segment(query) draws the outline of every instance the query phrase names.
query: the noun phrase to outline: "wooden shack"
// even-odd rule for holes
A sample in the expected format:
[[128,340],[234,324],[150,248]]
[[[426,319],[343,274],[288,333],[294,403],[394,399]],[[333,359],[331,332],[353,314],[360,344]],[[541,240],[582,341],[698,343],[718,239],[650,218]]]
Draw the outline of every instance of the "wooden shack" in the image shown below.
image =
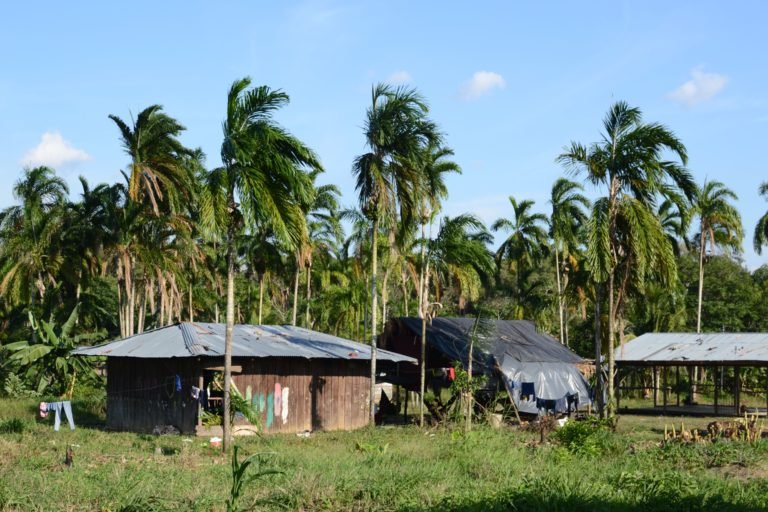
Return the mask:
[[[298,327],[237,325],[234,332],[233,355],[233,388],[257,410],[261,419],[256,427],[263,432],[297,432],[317,430],[350,430],[369,425],[368,409],[370,386],[370,347],[344,339]],[[99,346],[77,349],[76,356],[107,356],[107,429],[149,432],[171,425],[183,433],[193,433],[201,427],[203,410],[217,411],[221,398],[211,386],[223,368],[224,324],[180,323]],[[400,363],[413,364],[412,358],[380,350],[377,357],[382,372],[394,373]]]

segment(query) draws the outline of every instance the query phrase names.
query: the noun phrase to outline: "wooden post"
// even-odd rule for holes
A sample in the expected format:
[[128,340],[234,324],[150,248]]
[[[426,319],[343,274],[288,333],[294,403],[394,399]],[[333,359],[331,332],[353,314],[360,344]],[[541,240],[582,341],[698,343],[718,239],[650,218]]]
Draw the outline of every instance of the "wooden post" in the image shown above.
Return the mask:
[[658,379],[657,368],[656,366],[652,366],[652,381],[653,391],[652,389],[653,397],[653,405],[655,409],[657,405]]
[[680,405],[680,396],[679,392],[680,388],[680,367],[676,365],[676,406],[679,407]]
[[616,404],[617,412],[620,408],[621,390],[621,378],[620,378],[618,369],[617,368],[616,377]]
[[664,366],[663,369],[663,409],[665,413],[667,411],[668,391],[668,366]]
[[740,394],[741,380],[740,376],[741,372],[741,367],[737,365],[734,369],[735,371],[735,375],[736,387],[734,395],[735,401],[735,415],[740,415]]
[[766,378],[766,416],[768,416],[768,367],[765,368]]
[[[199,393],[203,393],[204,378],[203,373],[201,366],[198,366],[198,383]],[[202,428],[202,403],[198,398],[198,403],[197,424],[198,428]]]
[[714,375],[713,374],[714,384],[714,412],[716,416],[719,414],[719,375],[721,370],[719,366],[715,366],[713,371]]

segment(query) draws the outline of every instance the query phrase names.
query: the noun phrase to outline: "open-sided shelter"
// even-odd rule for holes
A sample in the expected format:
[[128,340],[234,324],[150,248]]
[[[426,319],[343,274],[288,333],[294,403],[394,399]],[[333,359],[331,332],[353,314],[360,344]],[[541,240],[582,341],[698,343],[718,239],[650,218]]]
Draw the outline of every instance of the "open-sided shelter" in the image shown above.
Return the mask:
[[[232,356],[234,388],[261,413],[260,431],[269,432],[293,432],[311,430],[349,430],[365,426],[369,423],[370,363],[370,347],[356,342],[298,327],[279,326],[235,325]],[[223,372],[225,325],[208,323],[180,323],[101,345],[76,349],[73,354],[81,356],[105,356],[107,360],[107,429],[147,432],[159,426],[173,426],[184,433],[193,433],[200,424],[202,410],[221,398],[207,393],[216,374]],[[411,357],[380,350],[377,356],[380,370],[393,374],[400,363],[415,363]]]
[[[499,380],[520,411],[533,414],[546,410],[561,412],[571,409],[585,407],[591,403],[589,385],[576,366],[584,360],[551,337],[537,331],[532,321],[489,320],[476,332],[476,339],[473,350],[473,373],[489,376],[489,387],[498,387]],[[470,338],[475,327],[475,319],[439,317],[428,322],[426,330],[426,368],[431,373],[442,368],[450,368],[457,360],[467,369]],[[402,317],[390,320],[382,337],[382,347],[420,360],[422,319],[413,317]],[[399,383],[412,390],[419,388],[419,367],[400,368]]]
[[615,349],[617,372],[617,396],[620,409],[702,415],[740,415],[746,412],[764,414],[768,407],[768,333],[722,333],[646,333]]

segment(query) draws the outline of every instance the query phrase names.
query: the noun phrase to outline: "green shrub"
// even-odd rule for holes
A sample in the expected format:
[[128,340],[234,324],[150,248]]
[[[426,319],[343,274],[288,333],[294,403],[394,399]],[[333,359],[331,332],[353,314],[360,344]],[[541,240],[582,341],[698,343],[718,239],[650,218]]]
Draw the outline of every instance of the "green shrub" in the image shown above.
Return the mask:
[[582,455],[595,456],[599,455],[605,452],[609,443],[611,425],[607,421],[594,418],[589,418],[582,421],[570,421],[552,433],[551,438],[559,443],[573,453]]
[[17,418],[12,418],[4,421],[0,421],[0,434],[20,434],[27,430],[28,426],[27,422],[21,419]]

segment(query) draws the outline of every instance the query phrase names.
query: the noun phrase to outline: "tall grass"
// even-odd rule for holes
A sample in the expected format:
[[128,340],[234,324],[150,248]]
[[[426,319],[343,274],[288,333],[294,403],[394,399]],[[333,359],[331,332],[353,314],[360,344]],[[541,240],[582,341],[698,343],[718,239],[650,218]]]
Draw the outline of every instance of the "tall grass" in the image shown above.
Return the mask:
[[[436,511],[567,510],[647,511],[656,510],[768,510],[768,443],[719,442],[709,445],[662,444],[664,419],[635,419],[623,417],[617,433],[599,431],[598,449],[584,453],[552,438],[548,444],[538,444],[538,434],[509,429],[491,430],[481,426],[469,433],[447,429],[423,431],[413,427],[376,428],[352,432],[313,433],[308,439],[286,434],[236,440],[243,453],[273,452],[268,468],[282,471],[249,484],[244,480],[237,493],[240,505],[258,504],[264,510]],[[50,424],[31,422],[29,407],[0,401],[0,421],[16,415],[29,423],[23,434],[0,434],[0,510],[225,510],[232,488],[232,460],[208,446],[206,439],[181,436],[153,436],[125,433],[111,433],[88,427],[54,433]],[[65,446],[74,445],[75,463],[70,470],[63,465]]]

